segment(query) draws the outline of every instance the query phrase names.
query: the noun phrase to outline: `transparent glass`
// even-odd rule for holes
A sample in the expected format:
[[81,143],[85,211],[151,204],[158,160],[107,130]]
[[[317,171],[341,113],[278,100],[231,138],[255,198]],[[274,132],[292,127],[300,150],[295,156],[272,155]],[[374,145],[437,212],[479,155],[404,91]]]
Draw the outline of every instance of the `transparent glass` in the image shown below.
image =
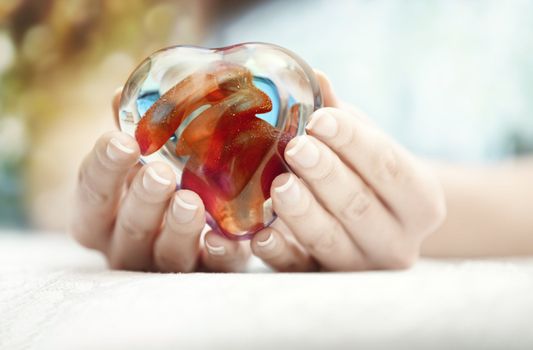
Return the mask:
[[254,233],[270,224],[275,218],[270,198],[270,186],[276,176],[290,170],[283,157],[285,147],[290,139],[303,133],[310,114],[322,105],[320,90],[313,71],[303,60],[288,50],[274,45],[262,43],[245,43],[227,47],[211,49],[187,46],[176,46],[157,51],[141,63],[126,82],[122,95],[119,116],[121,129],[136,138],[141,150],[142,162],[163,161],[171,165],[177,174],[178,187],[191,190],[199,194],[206,208],[208,224],[217,232],[234,239],[250,238]]

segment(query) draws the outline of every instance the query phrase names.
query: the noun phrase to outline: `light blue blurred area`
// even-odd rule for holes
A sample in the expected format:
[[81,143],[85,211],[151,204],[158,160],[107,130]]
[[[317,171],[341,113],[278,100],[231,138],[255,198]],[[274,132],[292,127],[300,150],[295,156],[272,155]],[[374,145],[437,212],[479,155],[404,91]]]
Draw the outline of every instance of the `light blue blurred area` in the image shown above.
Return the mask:
[[[272,103],[272,111],[258,115],[256,116],[264,120],[270,124],[276,127],[278,121],[278,117],[280,105],[280,100],[278,92],[274,84],[270,79],[259,77],[254,77],[254,85],[268,95]],[[289,100],[289,105],[291,104]]]
[[260,2],[226,21],[206,43],[211,46],[223,46],[237,42],[256,41],[272,42],[293,50],[312,65],[328,74],[340,96],[368,113],[373,120],[405,146],[419,154],[458,161],[488,161],[533,151],[533,1],[397,1],[309,0],[289,1],[276,0]]

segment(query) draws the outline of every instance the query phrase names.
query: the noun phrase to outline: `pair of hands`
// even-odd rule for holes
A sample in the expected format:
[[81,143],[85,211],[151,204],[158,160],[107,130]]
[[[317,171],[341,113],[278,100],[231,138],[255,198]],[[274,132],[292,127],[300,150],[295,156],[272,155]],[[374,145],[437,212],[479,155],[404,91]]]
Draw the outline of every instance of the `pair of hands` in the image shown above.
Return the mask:
[[[173,170],[164,163],[139,164],[139,149],[135,140],[127,134],[115,131],[103,135],[81,165],[70,231],[82,245],[101,251],[106,257],[111,268],[133,270],[170,272],[213,271],[227,272],[243,270],[251,252],[277,271],[315,271],[320,269],[334,271],[407,268],[417,260],[422,240],[439,227],[445,216],[445,201],[439,181],[422,163],[385,135],[353,108],[337,99],[326,76],[317,71],[325,107],[313,113],[307,126],[307,135],[294,138],[286,148],[285,157],[295,174],[282,174],[275,179],[271,188],[272,205],[279,218],[271,226],[258,232],[251,241],[232,241],[210,231],[201,236],[205,225],[204,205],[198,195],[188,190],[175,191],[176,179]],[[116,114],[119,100],[117,94],[112,104]]]

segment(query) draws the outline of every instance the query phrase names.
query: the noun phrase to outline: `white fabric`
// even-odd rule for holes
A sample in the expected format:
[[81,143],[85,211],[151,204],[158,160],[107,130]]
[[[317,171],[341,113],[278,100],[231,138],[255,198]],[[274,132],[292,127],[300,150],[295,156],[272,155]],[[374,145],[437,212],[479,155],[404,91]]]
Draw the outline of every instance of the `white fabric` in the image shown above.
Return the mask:
[[251,267],[253,274],[156,274],[109,271],[99,254],[83,249],[63,235],[39,234],[13,234],[0,232],[0,349],[233,349],[340,349],[344,348],[377,349],[441,349],[478,348],[533,349],[533,259],[474,261],[423,261],[410,271],[319,274],[272,274],[257,264]]

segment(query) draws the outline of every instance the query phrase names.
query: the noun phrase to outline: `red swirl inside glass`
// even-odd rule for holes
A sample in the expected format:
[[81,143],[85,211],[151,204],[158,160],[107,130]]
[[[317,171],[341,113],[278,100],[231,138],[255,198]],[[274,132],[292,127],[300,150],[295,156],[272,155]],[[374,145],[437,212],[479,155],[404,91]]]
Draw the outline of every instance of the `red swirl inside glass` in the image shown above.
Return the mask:
[[[249,70],[241,66],[224,62],[216,62],[205,69],[191,74],[163,94],[146,112],[136,128],[135,135],[143,156],[159,151],[176,132],[182,123],[188,123],[178,136],[175,152],[177,156],[188,157],[183,170],[180,187],[194,191],[201,197],[207,210],[216,223],[219,232],[231,238],[248,237],[265,226],[270,219],[263,206],[270,196],[270,186],[276,176],[289,170],[282,156],[287,143],[296,134],[298,118],[297,105],[293,106],[282,129],[278,129],[256,115],[272,110],[271,98],[253,84],[253,76]],[[201,108],[201,112],[190,121],[190,116]]]

